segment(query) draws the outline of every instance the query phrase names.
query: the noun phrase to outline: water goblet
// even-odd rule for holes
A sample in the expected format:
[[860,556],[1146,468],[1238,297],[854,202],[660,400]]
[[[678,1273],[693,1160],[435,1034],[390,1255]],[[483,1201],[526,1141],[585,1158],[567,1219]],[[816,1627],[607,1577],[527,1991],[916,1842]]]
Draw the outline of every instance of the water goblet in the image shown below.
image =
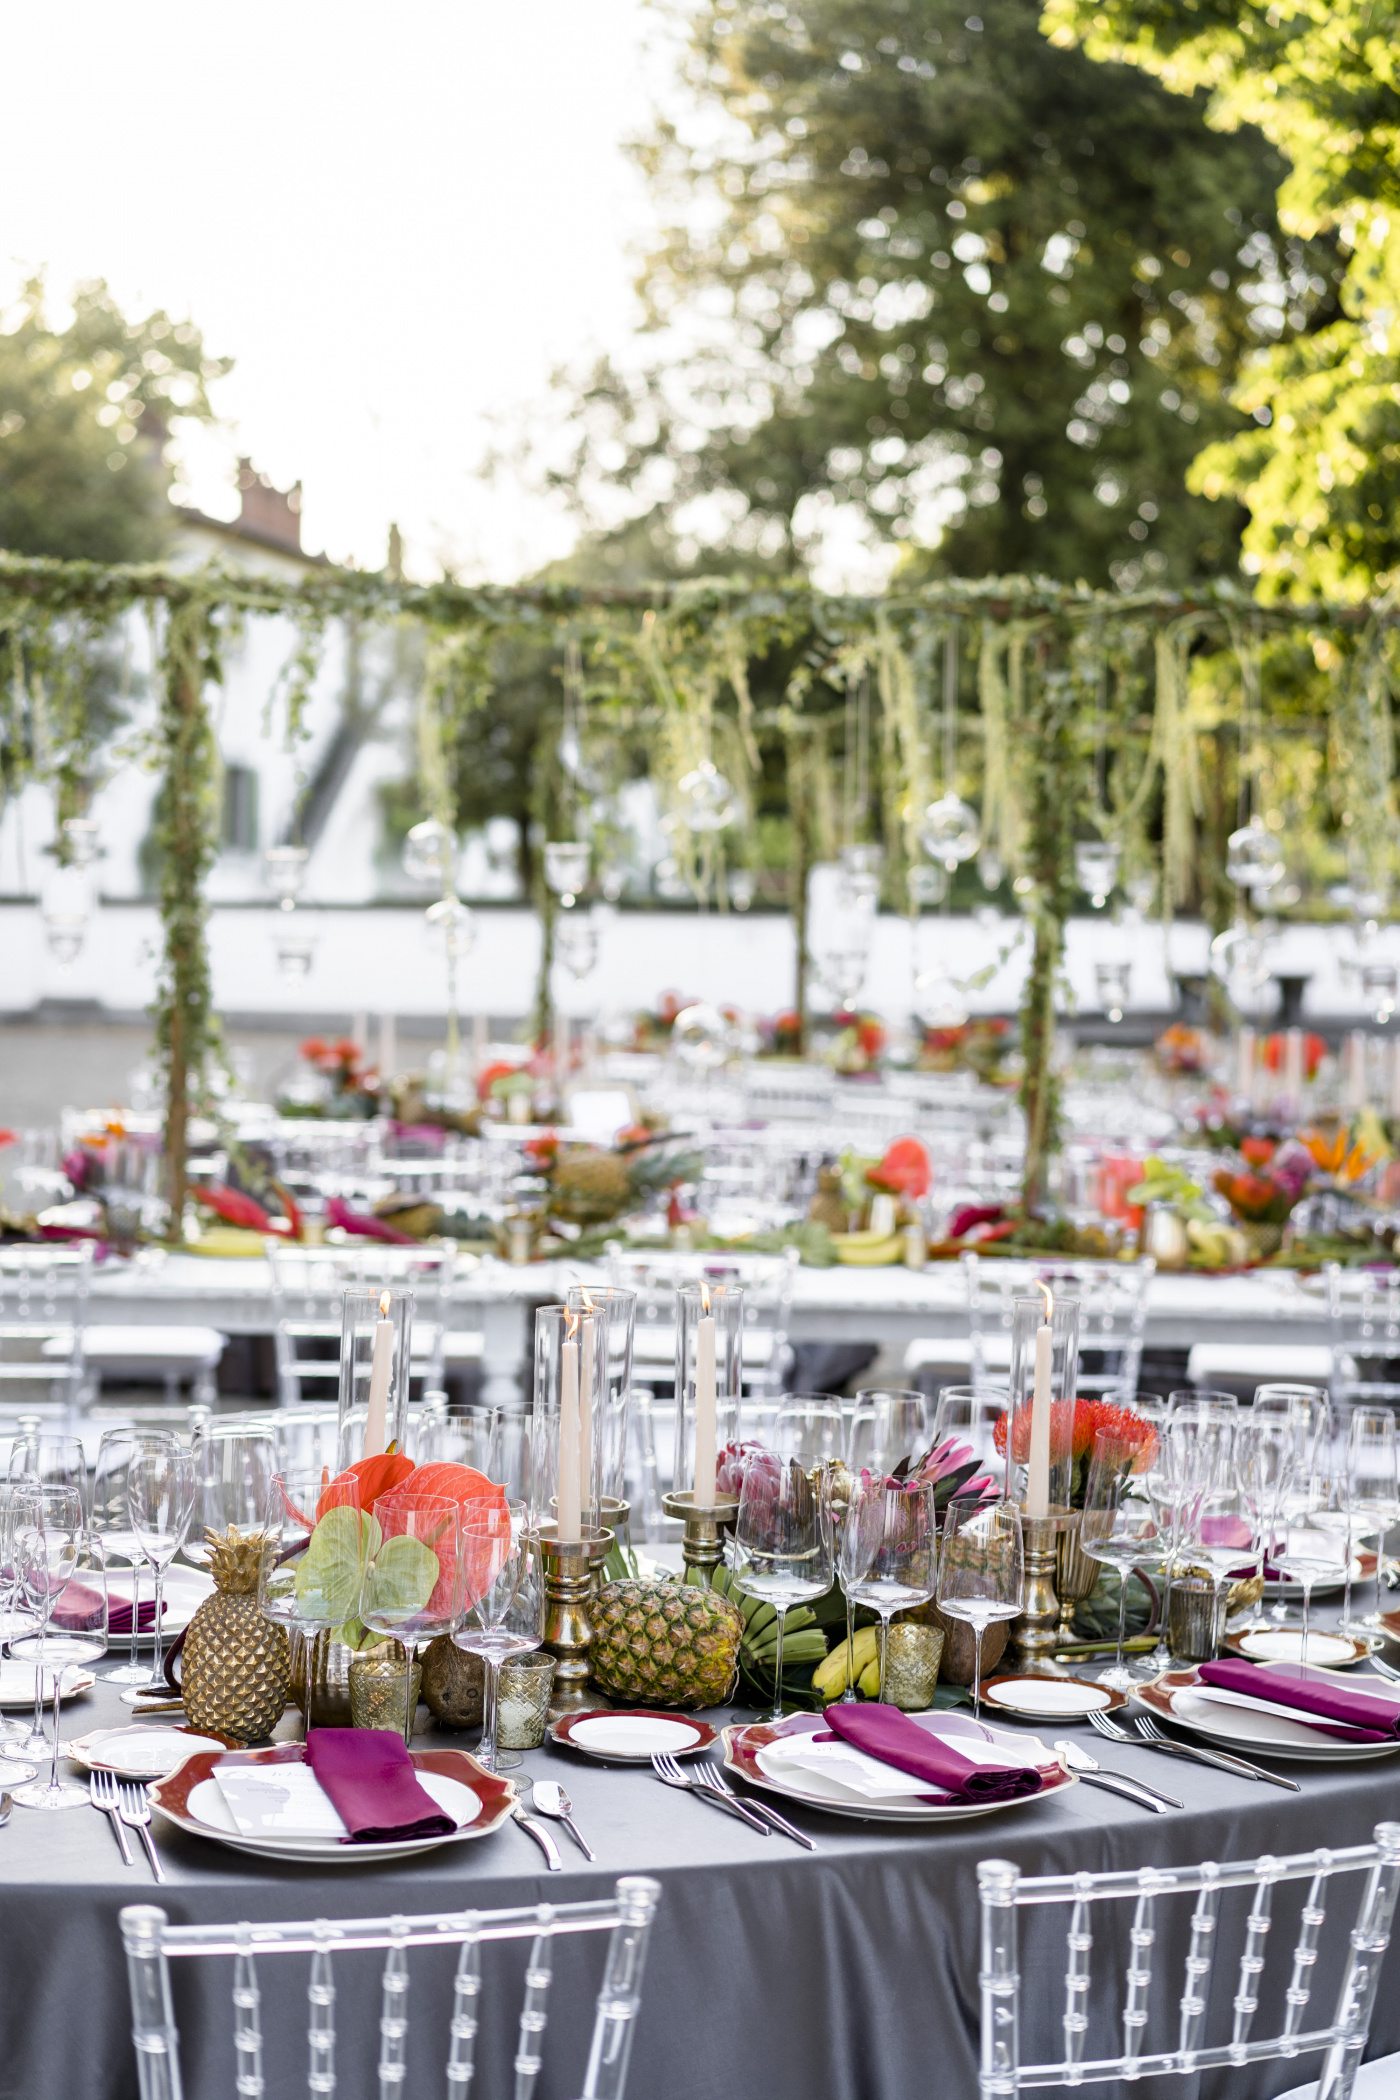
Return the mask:
[[460,1510],[455,1500],[403,1491],[377,1499],[372,1507],[362,1575],[358,1615],[365,1628],[402,1643],[405,1653],[405,1743],[411,1740],[415,1715],[412,1687],[413,1660],[421,1644],[453,1631],[459,1617],[462,1561]]
[[490,1772],[511,1768],[521,1763],[519,1753],[498,1744],[499,1667],[510,1657],[537,1649],[543,1641],[545,1608],[544,1565],[538,1537],[529,1527],[527,1504],[519,1499],[504,1504],[476,1504],[464,1511],[462,1614],[452,1639],[462,1651],[480,1656],[484,1664],[483,1725],[476,1758]]
[[911,1463],[929,1448],[927,1398],[918,1391],[893,1389],[864,1389],[856,1393],[854,1410],[847,1428],[846,1462],[853,1473],[864,1471],[887,1476],[895,1471],[902,1461]]
[[108,1601],[101,1541],[83,1526],[81,1503],[63,1491],[48,1503],[43,1534],[43,1538],[42,1575],[46,1611],[43,1625],[36,1638],[12,1644],[12,1653],[29,1653],[36,1648],[36,1698],[41,1694],[46,1666],[53,1674],[52,1743],[48,1781],[33,1780],[14,1788],[14,1799],[23,1806],[49,1811],[84,1806],[90,1798],[87,1786],[58,1779],[62,1689],[66,1670],[101,1659],[107,1649]]
[[850,1571],[845,1584],[849,1600],[875,1610],[880,1618],[880,1700],[885,1702],[885,1664],[889,1622],[894,1612],[928,1602],[935,1592],[938,1552],[937,1515],[932,1482],[878,1476],[857,1482],[853,1487],[844,1530],[854,1535],[845,1557]]
[[740,1496],[731,1549],[734,1578],[742,1590],[776,1607],[775,1696],[771,1720],[782,1719],[782,1655],[786,1611],[796,1604],[815,1601],[831,1587],[832,1557],[830,1529],[820,1490],[797,1457],[786,1457],[755,1447],[744,1455]]
[[1024,1556],[1020,1515],[1014,1504],[953,1499],[944,1513],[936,1586],[939,1611],[947,1618],[962,1620],[973,1627],[975,1639],[973,1691],[974,1719],[980,1718],[982,1642],[988,1625],[1019,1616],[1024,1603]]
[[777,1409],[770,1446],[782,1458],[795,1460],[809,1471],[822,1463],[842,1459],[846,1449],[846,1413],[839,1399],[827,1394],[786,1395]]
[[[359,1611],[367,1527],[361,1512],[359,1480],[351,1473],[330,1481],[323,1471],[277,1473],[269,1483],[263,1513],[264,1548],[259,1567],[258,1606],[263,1616],[310,1644],[319,1632],[353,1624]],[[311,1696],[311,1664],[307,1656],[305,1717],[309,1727]]]
[[165,1693],[162,1634],[164,1572],[186,1539],[194,1507],[195,1473],[192,1454],[169,1439],[141,1438],[127,1472],[127,1502],[130,1527],[142,1555],[155,1571],[155,1601],[152,1672],[146,1684],[122,1693],[124,1703],[135,1704],[143,1691]]

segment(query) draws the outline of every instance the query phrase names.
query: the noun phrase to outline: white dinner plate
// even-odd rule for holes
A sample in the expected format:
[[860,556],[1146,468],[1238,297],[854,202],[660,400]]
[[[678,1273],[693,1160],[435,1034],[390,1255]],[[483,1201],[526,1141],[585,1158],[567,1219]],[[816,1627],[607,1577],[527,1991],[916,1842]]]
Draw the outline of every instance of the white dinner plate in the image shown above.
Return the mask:
[[234,1746],[215,1737],[184,1728],[138,1724],[95,1731],[61,1743],[62,1753],[86,1770],[109,1770],[124,1778],[149,1782],[166,1776],[194,1752],[204,1750],[221,1753]]
[[1054,1720],[1081,1718],[1093,1711],[1111,1712],[1126,1703],[1125,1696],[1106,1685],[1083,1679],[1022,1676],[1004,1676],[991,1681],[982,1688],[982,1703],[1027,1718]]
[[[790,1770],[774,1771],[765,1764],[764,1750],[779,1734],[793,1732],[793,1724],[809,1722],[811,1717],[794,1714],[780,1723],[733,1725],[724,1729],[725,1765],[752,1784],[804,1806],[832,1814],[869,1821],[932,1824],[967,1820],[1043,1801],[1077,1780],[1077,1775],[1066,1769],[1053,1751],[1025,1735],[982,1723],[984,1736],[994,1744],[1005,1744],[1008,1758],[1023,1763],[1029,1750],[1043,1749],[1045,1764],[1054,1766],[1054,1775],[1038,1792],[995,1801],[942,1804],[919,1799],[916,1795],[873,1801],[827,1776],[808,1771],[797,1777]],[[921,1728],[946,1718],[943,1714],[914,1714],[907,1717]]]
[[[1304,1661],[1302,1628],[1261,1626],[1231,1637],[1228,1644],[1233,1652],[1250,1661],[1261,1662],[1271,1661],[1298,1664]],[[1343,1669],[1352,1667],[1369,1653],[1368,1644],[1348,1636],[1313,1628],[1309,1630],[1306,1660],[1310,1668]]]
[[425,1750],[412,1753],[417,1780],[441,1808],[456,1821],[456,1829],[443,1835],[363,1843],[346,1843],[335,1837],[311,1835],[249,1836],[239,1832],[213,1770],[217,1763],[273,1765],[302,1760],[302,1745],[276,1745],[269,1749],[229,1753],[221,1748],[192,1752],[179,1766],[148,1789],[153,1806],[179,1828],[237,1850],[271,1859],[325,1865],[350,1865],[399,1858],[490,1834],[508,1819],[517,1796],[512,1782],[484,1771],[468,1753],[454,1750]]
[[654,1754],[687,1757],[705,1749],[718,1738],[711,1724],[678,1714],[640,1710],[598,1711],[564,1716],[550,1727],[551,1738],[557,1743],[607,1762],[648,1764]]
[[[17,1711],[33,1705],[35,1694],[35,1664],[25,1659],[8,1658],[0,1662],[0,1711]],[[94,1673],[78,1665],[67,1665],[62,1685],[61,1698],[62,1704],[89,1690],[95,1682]],[[51,1709],[53,1698],[52,1669],[46,1665],[44,1673],[46,1685],[45,1706]]]
[[[1136,1698],[1156,1716],[1165,1716],[1224,1749],[1310,1762],[1337,1763],[1372,1761],[1400,1754],[1400,1739],[1382,1743],[1350,1742],[1327,1736],[1305,1722],[1207,1700],[1191,1689],[1197,1673],[1193,1670],[1169,1671],[1137,1691]],[[1366,1677],[1363,1689],[1400,1706],[1400,1685]]]

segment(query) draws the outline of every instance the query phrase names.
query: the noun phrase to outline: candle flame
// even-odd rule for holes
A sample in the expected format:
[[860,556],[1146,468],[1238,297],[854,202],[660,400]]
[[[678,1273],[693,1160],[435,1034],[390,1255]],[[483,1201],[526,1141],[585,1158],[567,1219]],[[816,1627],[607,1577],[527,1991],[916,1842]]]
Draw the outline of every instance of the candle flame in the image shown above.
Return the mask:
[[581,1316],[576,1310],[566,1310],[566,1339],[571,1341],[575,1338],[580,1322]]
[[596,1310],[593,1298],[587,1288],[582,1288],[580,1294],[582,1298],[584,1307],[588,1315],[592,1316]]
[[380,1295],[379,1306],[380,1317],[386,1319],[390,1316],[391,1306],[391,1298],[390,1293],[387,1289]]
[[702,1311],[704,1315],[709,1316],[711,1312],[711,1303],[709,1287],[707,1282],[702,1280],[700,1284]]
[[1053,1317],[1054,1305],[1053,1293],[1049,1285],[1042,1279],[1037,1279],[1037,1286],[1043,1294],[1045,1301],[1045,1312],[1046,1324],[1050,1323]]

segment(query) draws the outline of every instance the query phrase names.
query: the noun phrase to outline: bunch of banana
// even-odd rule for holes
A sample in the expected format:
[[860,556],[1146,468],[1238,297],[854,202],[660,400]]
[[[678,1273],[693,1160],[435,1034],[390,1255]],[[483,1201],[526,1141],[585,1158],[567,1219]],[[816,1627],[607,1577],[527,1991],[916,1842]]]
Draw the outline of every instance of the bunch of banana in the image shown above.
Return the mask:
[[[745,1623],[740,1648],[740,1667],[755,1680],[771,1689],[777,1650],[777,1610],[771,1603],[752,1597],[735,1584],[730,1571],[721,1565],[712,1572],[710,1586],[734,1604]],[[812,1611],[804,1607],[789,1611],[786,1621],[783,1648],[784,1676],[791,1670],[825,1662],[827,1651],[826,1637]]]
[[1248,1245],[1244,1235],[1236,1228],[1217,1220],[1209,1223],[1191,1218],[1185,1227],[1190,1248],[1189,1259],[1194,1267],[1226,1268],[1243,1266],[1248,1258]]
[[880,1689],[879,1648],[879,1627],[863,1627],[856,1632],[853,1643],[843,1640],[812,1675],[813,1690],[822,1696],[824,1702],[839,1698],[853,1680],[866,1698],[878,1698]]
[[847,1234],[831,1234],[831,1242],[839,1264],[860,1266],[879,1266],[895,1264],[903,1260],[904,1243],[903,1234],[865,1230]]

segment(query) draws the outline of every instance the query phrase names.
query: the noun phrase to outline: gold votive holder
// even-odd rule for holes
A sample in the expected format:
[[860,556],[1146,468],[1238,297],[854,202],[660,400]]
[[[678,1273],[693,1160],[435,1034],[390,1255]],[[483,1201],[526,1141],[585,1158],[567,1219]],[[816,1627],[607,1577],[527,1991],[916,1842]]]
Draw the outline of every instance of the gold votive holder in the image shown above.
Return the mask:
[[1060,1607],[1059,1622],[1059,1638],[1062,1643],[1074,1640],[1073,1622],[1076,1609],[1093,1591],[1102,1573],[1102,1564],[1085,1553],[1080,1542],[1082,1511],[1072,1510],[1066,1516],[1056,1542],[1055,1588]]
[[942,1629],[912,1621],[891,1624],[886,1639],[885,1670],[882,1693],[885,1702],[905,1712],[924,1712],[933,1706],[945,1638]]
[[1069,1673],[1053,1661],[1053,1652],[1062,1642],[1059,1626],[1060,1602],[1056,1589],[1058,1540],[1061,1534],[1078,1514],[1062,1507],[1043,1517],[1029,1517],[1022,1511],[1024,1586],[1022,1613],[1011,1623],[1018,1668],[1026,1675],[1059,1677]]
[[549,1706],[550,1719],[588,1710],[606,1702],[587,1691],[594,1634],[590,1614],[594,1575],[606,1558],[615,1537],[610,1528],[586,1525],[581,1541],[559,1543],[555,1521],[547,1521],[537,1527],[545,1573],[545,1622],[542,1648],[555,1659],[554,1684]]
[[512,1658],[501,1666],[498,1691],[497,1740],[500,1747],[518,1751],[539,1748],[544,1742],[556,1669],[555,1656],[542,1650]]
[[738,1498],[721,1496],[711,1505],[696,1505],[693,1490],[668,1492],[662,1499],[662,1508],[666,1516],[683,1522],[682,1558],[685,1568],[701,1571],[708,1583],[711,1572],[721,1563],[725,1535],[732,1529],[739,1507]]
[[1177,1576],[1173,1582],[1168,1613],[1168,1642],[1173,1660],[1196,1663],[1215,1659],[1224,1637],[1228,1595],[1218,1591],[1213,1581],[1195,1576]]
[[422,1664],[415,1658],[409,1671],[404,1650],[399,1642],[390,1642],[352,1656],[348,1670],[351,1725],[355,1728],[396,1732],[405,1743],[410,1742],[422,1685]]

